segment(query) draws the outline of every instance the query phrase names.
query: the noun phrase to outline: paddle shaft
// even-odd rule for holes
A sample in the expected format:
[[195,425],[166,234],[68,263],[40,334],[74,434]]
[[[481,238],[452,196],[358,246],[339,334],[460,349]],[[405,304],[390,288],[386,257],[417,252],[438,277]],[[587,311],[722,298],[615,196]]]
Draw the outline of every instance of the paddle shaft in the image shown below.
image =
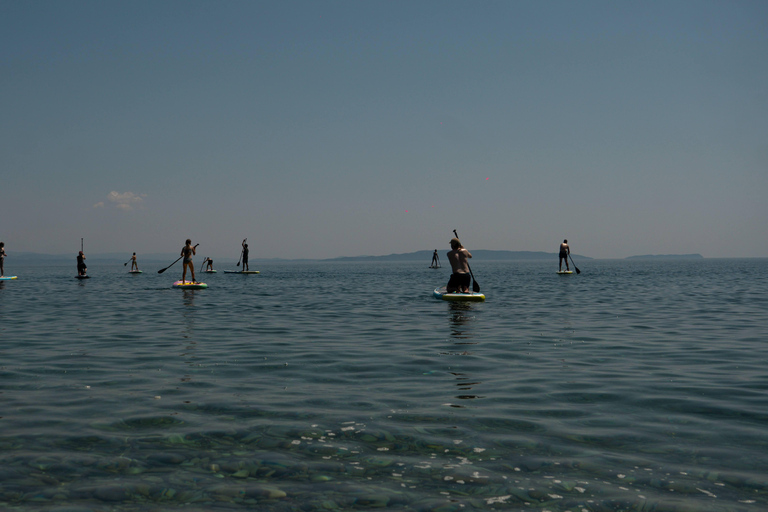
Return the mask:
[[573,261],[572,257],[569,252],[569,256],[574,267],[576,271],[577,275],[580,274],[580,271]]
[[[158,270],[158,274],[162,274],[164,272],[172,266],[177,262],[183,258],[183,255],[182,255],[170,265],[160,270]],[[199,244],[197,244],[192,248],[196,248]]]
[[[480,292],[480,287],[472,272],[471,267],[467,260],[467,266],[469,270],[470,276],[472,277],[473,283],[473,290],[476,294]],[[456,230],[454,229],[453,231],[457,239],[459,239],[459,237]]]

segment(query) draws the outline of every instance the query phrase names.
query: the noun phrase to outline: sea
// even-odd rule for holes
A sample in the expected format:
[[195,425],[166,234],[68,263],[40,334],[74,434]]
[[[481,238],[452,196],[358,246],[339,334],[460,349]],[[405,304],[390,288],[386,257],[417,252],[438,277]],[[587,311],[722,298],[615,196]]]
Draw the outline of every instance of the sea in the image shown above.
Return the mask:
[[451,512],[475,510],[592,511],[765,511],[768,507],[768,259],[628,260],[576,260],[580,274],[558,275],[556,261],[471,261],[485,303],[437,301],[431,292],[448,281],[449,268],[429,269],[429,262],[251,262],[258,275],[198,274],[210,287],[200,290],[173,289],[171,284],[182,276],[179,264],[159,275],[160,264],[142,266],[144,274],[129,274],[125,265],[90,262],[88,280],[77,280],[75,265],[15,265],[9,256],[5,270],[19,279],[0,283],[0,511],[352,511],[389,510]]

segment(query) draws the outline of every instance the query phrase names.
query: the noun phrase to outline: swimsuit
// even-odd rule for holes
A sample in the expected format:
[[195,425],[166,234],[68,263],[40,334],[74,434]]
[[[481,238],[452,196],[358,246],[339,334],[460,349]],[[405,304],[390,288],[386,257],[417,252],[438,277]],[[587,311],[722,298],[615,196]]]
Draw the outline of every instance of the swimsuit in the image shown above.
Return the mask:
[[467,273],[452,273],[447,285],[447,289],[450,293],[451,290],[457,290],[466,287],[468,289],[471,281],[471,275]]

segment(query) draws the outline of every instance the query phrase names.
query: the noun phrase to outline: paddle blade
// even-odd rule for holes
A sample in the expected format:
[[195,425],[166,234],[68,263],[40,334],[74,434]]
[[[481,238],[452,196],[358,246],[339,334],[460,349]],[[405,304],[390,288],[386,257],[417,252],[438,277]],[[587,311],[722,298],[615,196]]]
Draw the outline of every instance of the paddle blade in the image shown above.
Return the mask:
[[473,292],[478,293],[480,292],[480,287],[476,280],[473,280]]
[[162,269],[161,269],[156,273],[161,274],[166,271],[169,267],[167,267]]
[[581,272],[574,264],[574,267],[576,271],[577,275],[581,273]]

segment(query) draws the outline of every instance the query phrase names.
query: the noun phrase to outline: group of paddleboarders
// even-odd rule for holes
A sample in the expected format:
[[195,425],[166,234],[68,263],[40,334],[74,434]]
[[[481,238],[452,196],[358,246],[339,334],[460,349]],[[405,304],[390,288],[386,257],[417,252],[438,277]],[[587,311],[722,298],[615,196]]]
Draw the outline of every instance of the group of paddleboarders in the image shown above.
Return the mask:
[[[453,272],[446,287],[446,293],[469,293],[469,286],[471,282],[471,273],[469,267],[468,259],[472,258],[471,254],[461,243],[457,237],[450,240],[451,250],[447,254]],[[567,271],[571,271],[567,260],[570,255],[570,249],[567,239],[564,239],[559,248],[559,271],[561,271],[563,261],[565,261]],[[439,265],[437,258],[437,250],[435,250],[433,256],[431,266]]]
[[[192,258],[196,253],[197,244],[193,247],[191,240],[187,239],[184,246],[181,251],[179,260],[183,258],[182,282],[186,283],[187,268],[190,272],[192,277],[192,283],[197,283]],[[77,267],[78,277],[86,276],[87,268],[85,261],[86,257],[81,249],[77,256]],[[248,245],[245,238],[242,243],[242,250],[241,257],[243,270],[248,271],[249,269],[248,259],[249,253]],[[4,271],[4,259],[6,255],[4,248],[4,243],[0,241],[0,277],[3,277]],[[131,264],[131,271],[139,271],[136,254],[134,251],[129,261]],[[207,263],[206,271],[213,271],[213,260],[210,258],[206,258],[203,263]]]
[[[451,250],[446,254],[453,270],[446,288],[447,293],[468,293],[471,281],[471,274],[468,261],[473,255],[463,246],[458,238],[454,237],[450,241]],[[194,267],[192,256],[196,254],[196,248],[198,244],[192,246],[191,239],[187,239],[179,257],[183,259],[182,283],[186,283],[187,268],[189,269],[192,277],[192,283],[196,282]],[[559,271],[561,271],[563,261],[565,261],[567,271],[570,271],[568,260],[570,249],[567,239],[564,239],[559,248]],[[85,276],[87,272],[86,258],[82,249],[77,255],[77,266],[78,276]],[[242,248],[241,257],[243,271],[249,271],[248,259],[249,251],[246,237],[241,244]],[[4,242],[0,242],[0,277],[4,277],[4,260],[6,255]],[[131,271],[139,271],[135,251],[130,259],[131,265]],[[437,249],[434,250],[431,267],[440,267]],[[213,271],[213,262],[212,258],[206,258],[207,270]]]

